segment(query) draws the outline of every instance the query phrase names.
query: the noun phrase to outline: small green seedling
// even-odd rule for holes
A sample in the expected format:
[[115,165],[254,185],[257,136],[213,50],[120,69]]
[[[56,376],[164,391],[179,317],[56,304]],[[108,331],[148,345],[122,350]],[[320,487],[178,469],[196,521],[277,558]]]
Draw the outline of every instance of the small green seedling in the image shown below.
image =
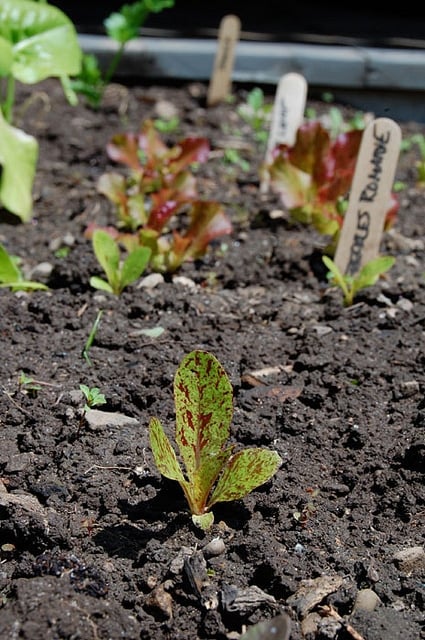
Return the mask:
[[84,419],[88,412],[96,406],[98,406],[106,404],[106,399],[104,394],[100,392],[99,387],[93,387],[91,388],[84,384],[80,384],[79,387],[80,391],[82,392],[85,399],[85,403],[83,409],[80,421],[78,427],[77,435],[79,434],[84,422]]
[[177,131],[180,125],[180,118],[176,115],[169,118],[158,118],[153,121],[156,130],[162,134],[166,134],[173,133]]
[[19,385],[22,392],[27,394],[33,398],[37,396],[37,392],[41,390],[41,385],[31,377],[26,375],[24,372],[21,372],[19,379]]
[[380,276],[391,268],[395,262],[395,258],[391,256],[379,256],[365,264],[357,275],[343,275],[340,270],[334,262],[329,256],[321,256],[325,266],[329,269],[328,278],[331,285],[339,287],[343,293],[344,306],[351,306],[357,293],[361,290],[376,283]]
[[85,360],[90,367],[92,363],[89,356],[89,352],[96,336],[97,332],[103,312],[103,310],[99,310],[96,317],[86,342],[82,351],[82,355]]
[[85,398],[85,404],[83,408],[85,414],[94,407],[106,404],[106,399],[104,394],[100,392],[99,388],[95,387],[91,388],[84,384],[80,384],[79,387]]
[[35,398],[40,390],[44,387],[58,388],[60,385],[55,384],[33,378],[22,371],[19,377],[19,386],[21,391],[26,394],[33,398]]
[[184,468],[183,470],[158,418],[152,416],[149,427],[151,447],[156,465],[162,475],[179,483],[188,502],[194,524],[206,530],[213,524],[214,516],[210,509],[215,503],[240,499],[267,481],[276,473],[282,462],[277,452],[259,448],[247,448],[234,453],[234,445],[226,445],[230,432],[230,425],[233,413],[233,389],[224,369],[212,354],[196,349],[184,357],[177,370],[174,381],[174,395],[176,415],[176,425],[175,438]]
[[250,170],[250,163],[246,160],[240,155],[239,151],[233,148],[225,148],[223,155],[223,159],[225,163],[231,165],[238,166],[242,171],[247,172]]
[[265,103],[264,93],[262,89],[258,87],[254,87],[248,94],[246,102],[240,105],[237,110],[238,115],[250,126],[257,142],[263,143],[267,143],[269,121],[270,121],[273,105]]
[[96,276],[90,277],[90,284],[94,288],[118,295],[122,292],[124,288],[138,279],[144,271],[149,261],[151,254],[151,249],[147,247],[139,247],[128,253],[127,257],[121,261],[118,242],[113,238],[106,231],[98,229],[93,233],[92,244],[97,260],[102,267],[107,277],[106,281]]
[[25,279],[19,266],[20,259],[14,256],[11,256],[4,247],[0,244],[0,287],[5,288],[9,288],[14,292],[18,291],[43,290],[48,290],[48,288],[45,284]]

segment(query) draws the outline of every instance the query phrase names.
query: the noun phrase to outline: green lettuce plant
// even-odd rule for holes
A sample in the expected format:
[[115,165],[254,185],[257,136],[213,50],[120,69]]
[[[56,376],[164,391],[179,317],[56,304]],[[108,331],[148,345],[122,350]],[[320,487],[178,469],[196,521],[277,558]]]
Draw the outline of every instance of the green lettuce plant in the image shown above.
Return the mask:
[[249,448],[234,452],[234,445],[226,445],[230,432],[230,425],[233,413],[233,389],[224,369],[212,354],[196,349],[184,357],[177,370],[174,381],[174,395],[176,415],[175,438],[183,468],[158,418],[152,417],[149,425],[150,443],[156,465],[162,475],[179,483],[188,502],[194,524],[205,530],[212,525],[214,518],[211,508],[215,503],[240,499],[267,481],[276,473],[282,461],[277,452],[259,448]]
[[[331,237],[327,252],[332,256],[338,241],[348,200],[348,196],[353,178],[363,132],[358,128],[340,132],[334,138],[320,120],[306,122],[299,127],[294,146],[278,144],[272,152],[272,160],[260,167],[260,174],[264,177],[269,176],[271,189],[279,194],[293,221],[312,226],[320,233]],[[395,194],[391,194],[386,217],[385,229],[391,228],[399,207],[399,203]]]
[[327,276],[331,285],[340,288],[343,294],[343,298],[344,306],[351,306],[357,293],[363,289],[376,283],[380,276],[391,268],[395,262],[395,258],[391,256],[379,256],[365,264],[357,275],[344,275],[334,262],[329,256],[322,256],[322,260],[329,271]]
[[15,101],[16,82],[32,85],[51,77],[61,78],[68,99],[75,97],[69,86],[69,76],[79,73],[81,62],[81,51],[74,26],[64,13],[55,7],[48,4],[31,0],[0,0],[0,164],[2,169],[0,179],[0,205],[27,223],[32,217],[32,189],[38,155],[38,143],[36,139],[13,126],[13,109]]
[[3,245],[0,245],[0,288],[9,288],[13,291],[48,290],[48,287],[44,284],[30,280],[26,280],[19,266],[20,259],[9,254]]
[[91,287],[117,295],[120,295],[124,288],[138,279],[146,268],[152,251],[147,247],[139,247],[130,252],[124,259],[121,259],[119,242],[104,230],[98,229],[93,233],[92,242],[94,252],[97,259],[106,274],[107,281],[95,275],[90,278]]
[[[197,192],[196,178],[191,169],[195,165],[206,161],[209,154],[209,143],[205,138],[187,137],[171,147],[164,143],[151,120],[145,120],[139,133],[123,133],[115,135],[107,145],[107,152],[110,159],[127,167],[128,173],[124,175],[115,171],[103,174],[98,181],[98,189],[114,206],[117,217],[117,226],[105,229],[129,251],[133,251],[138,247],[142,246],[151,248],[150,266],[154,271],[173,272],[185,261],[199,258],[206,252],[208,244],[217,237],[231,233],[232,226],[220,203],[200,199]],[[97,225],[91,224],[86,231],[86,237],[90,237]],[[184,220],[185,229],[181,228],[181,220]]]
[[119,11],[111,13],[103,22],[107,35],[119,45],[104,74],[100,68],[97,57],[92,54],[84,54],[80,73],[72,80],[71,85],[74,91],[84,96],[93,108],[99,108],[105,89],[111,81],[122,59],[126,45],[139,36],[141,28],[144,24],[150,13],[160,13],[163,9],[174,7],[174,0],[140,0],[129,4],[123,4]]

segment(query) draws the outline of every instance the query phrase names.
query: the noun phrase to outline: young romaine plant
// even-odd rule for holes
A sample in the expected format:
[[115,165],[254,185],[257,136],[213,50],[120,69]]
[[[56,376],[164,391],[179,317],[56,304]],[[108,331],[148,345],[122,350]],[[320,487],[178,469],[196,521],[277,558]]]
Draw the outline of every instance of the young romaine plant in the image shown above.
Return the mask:
[[118,295],[122,292],[124,288],[139,278],[146,268],[150,258],[151,250],[147,247],[139,247],[128,253],[125,259],[121,260],[120,250],[118,241],[104,230],[98,229],[93,234],[92,240],[93,248],[96,258],[106,274],[107,280],[93,275],[90,279],[90,284],[94,288]]
[[117,43],[118,47],[107,68],[103,74],[96,56],[92,54],[85,54],[83,58],[81,72],[72,80],[71,85],[74,91],[86,97],[88,103],[94,108],[99,108],[105,89],[111,81],[122,59],[126,45],[139,36],[141,28],[144,24],[150,13],[160,13],[163,9],[174,7],[174,0],[140,0],[129,4],[125,4],[116,12],[111,13],[104,21],[104,27],[108,36]]
[[327,276],[330,284],[340,288],[343,294],[343,298],[344,306],[351,306],[357,293],[363,289],[376,283],[380,276],[391,268],[395,262],[395,258],[391,256],[379,256],[365,264],[357,275],[344,275],[341,271],[329,256],[323,255],[322,260],[329,271]]
[[9,288],[13,291],[48,290],[47,285],[37,282],[29,280],[26,280],[19,266],[20,259],[14,256],[10,256],[4,246],[0,244],[0,288]]
[[[127,133],[115,135],[107,146],[107,154],[115,162],[124,164],[130,170],[128,175],[112,172],[103,174],[98,181],[98,191],[106,196],[115,207],[117,215],[117,228],[106,229],[131,252],[138,246],[148,246],[152,252],[149,265],[156,271],[175,271],[184,261],[201,257],[205,252],[209,243],[217,237],[231,233],[232,226],[221,205],[213,201],[204,201],[198,198],[196,179],[190,168],[195,164],[205,162],[209,154],[209,142],[204,138],[189,137],[170,147],[164,143],[151,120],[145,120],[139,134]],[[186,229],[182,231],[178,228],[177,214],[184,214]],[[90,237],[96,225],[90,225],[85,236]]]
[[214,518],[211,508],[215,503],[240,499],[270,479],[280,467],[282,461],[276,451],[259,448],[247,448],[234,452],[234,445],[226,444],[230,434],[230,426],[233,413],[233,389],[224,369],[212,354],[201,350],[194,350],[183,358],[177,370],[174,381],[174,394],[176,417],[175,438],[183,468],[158,418],[151,418],[149,428],[151,448],[157,468],[162,475],[179,483],[187,500],[194,524],[205,530],[212,525]]
[[1,0],[0,5],[0,136],[2,143],[0,147],[0,164],[2,169],[0,177],[0,205],[20,218],[25,223],[32,217],[32,189],[38,155],[38,144],[36,139],[13,126],[13,113],[16,81],[31,85],[51,77],[61,78],[67,99],[76,98],[69,86],[69,76],[76,74],[80,71],[82,54],[74,25],[63,12],[47,3],[37,2],[33,0]]
[[[343,221],[349,192],[353,177],[363,132],[359,129],[354,129],[340,133],[333,139],[327,129],[319,120],[304,122],[298,129],[295,144],[291,146],[283,144],[278,144],[272,152],[272,160],[261,167],[260,173],[269,176],[271,190],[279,194],[284,205],[288,209],[292,220],[313,226],[318,232],[331,238],[328,251],[331,255],[336,247]],[[392,225],[400,205],[395,194],[391,194],[386,217],[386,230]]]

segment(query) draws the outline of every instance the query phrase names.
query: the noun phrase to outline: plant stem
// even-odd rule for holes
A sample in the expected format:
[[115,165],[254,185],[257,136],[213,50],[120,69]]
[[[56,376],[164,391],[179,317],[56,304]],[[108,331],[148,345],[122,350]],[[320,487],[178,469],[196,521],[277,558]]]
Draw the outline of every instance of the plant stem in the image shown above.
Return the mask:
[[121,43],[118,49],[115,53],[106,71],[103,81],[104,86],[108,85],[114,75],[123,55],[124,50],[125,46],[125,43]]
[[9,123],[12,123],[13,107],[15,95],[15,80],[13,76],[9,75],[7,79],[6,92],[6,98],[2,105],[2,109],[5,120]]

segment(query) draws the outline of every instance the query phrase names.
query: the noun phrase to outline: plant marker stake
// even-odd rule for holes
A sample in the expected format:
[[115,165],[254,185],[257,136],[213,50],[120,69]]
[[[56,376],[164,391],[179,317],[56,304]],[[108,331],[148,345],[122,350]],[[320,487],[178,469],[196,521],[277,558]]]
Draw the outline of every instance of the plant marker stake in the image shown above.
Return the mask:
[[218,44],[214,64],[213,71],[208,90],[207,97],[207,106],[214,106],[228,96],[231,90],[231,80],[233,68],[235,52],[235,47],[239,38],[240,28],[241,25],[240,20],[236,15],[230,14],[221,19],[218,36]]
[[401,130],[397,123],[388,118],[378,118],[370,122],[363,133],[349,198],[348,208],[345,214],[340,236],[334,259],[335,263],[344,275],[356,275],[363,266],[378,256],[387,212],[401,145]]
[[[307,95],[307,83],[304,77],[300,74],[293,72],[285,74],[281,77],[278,83],[273,108],[272,119],[265,158],[266,165],[271,162],[271,154],[274,148],[278,144],[286,144],[290,146],[295,144],[297,130],[303,122]],[[261,184],[261,192],[264,193],[268,191],[269,185],[269,181],[266,177]]]

